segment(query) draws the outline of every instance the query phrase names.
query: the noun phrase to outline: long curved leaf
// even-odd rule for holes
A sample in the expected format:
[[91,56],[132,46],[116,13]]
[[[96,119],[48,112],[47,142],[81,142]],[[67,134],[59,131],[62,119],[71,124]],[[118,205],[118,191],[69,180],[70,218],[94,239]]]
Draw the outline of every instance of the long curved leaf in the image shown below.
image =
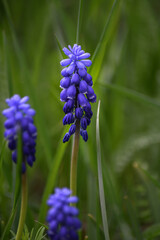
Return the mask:
[[103,224],[103,228],[105,237],[105,240],[109,240],[110,239],[109,234],[108,226],[107,215],[105,199],[104,189],[103,180],[102,170],[101,157],[100,139],[99,125],[99,121],[100,105],[100,100],[98,103],[97,115],[96,128],[96,133],[97,151],[97,157],[98,173],[99,191],[100,200],[101,210]]
[[[106,46],[113,30],[114,30],[114,25],[116,21],[118,16],[118,14],[116,14],[116,9],[117,11],[120,1],[121,0],[114,0],[113,4],[110,11],[105,24],[101,35],[98,43],[92,57],[92,65],[89,70],[89,71],[93,77],[94,75],[93,81],[95,85],[95,81],[96,82],[99,75],[100,69],[101,71],[102,64],[106,49]],[[111,25],[112,23],[113,25]]]

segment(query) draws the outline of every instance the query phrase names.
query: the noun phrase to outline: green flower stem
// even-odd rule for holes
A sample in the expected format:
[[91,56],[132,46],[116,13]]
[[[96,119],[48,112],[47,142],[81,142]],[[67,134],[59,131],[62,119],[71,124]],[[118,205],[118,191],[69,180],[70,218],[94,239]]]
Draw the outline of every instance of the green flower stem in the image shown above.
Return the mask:
[[74,136],[73,144],[72,149],[71,165],[70,172],[70,188],[72,192],[73,193],[71,194],[76,196],[77,179],[77,163],[78,155],[79,143],[80,127],[80,122],[78,119],[76,122],[76,130]]
[[27,180],[26,171],[23,175],[22,173],[22,184],[21,195],[22,193],[21,201],[21,205],[20,216],[18,228],[16,238],[16,240],[20,240],[22,235],[25,219],[26,215],[27,205],[27,201],[28,191],[27,184]]

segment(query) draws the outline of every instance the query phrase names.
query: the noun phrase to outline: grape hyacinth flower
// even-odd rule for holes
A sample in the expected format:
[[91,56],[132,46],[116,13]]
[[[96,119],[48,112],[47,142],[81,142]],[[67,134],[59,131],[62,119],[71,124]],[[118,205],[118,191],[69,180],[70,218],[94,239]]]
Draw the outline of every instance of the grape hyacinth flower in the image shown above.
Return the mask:
[[89,60],[90,54],[86,53],[82,50],[80,45],[74,44],[73,49],[69,44],[68,48],[64,47],[63,50],[65,54],[69,57],[60,62],[61,66],[65,67],[61,72],[63,77],[60,82],[60,87],[63,89],[60,94],[60,100],[65,102],[63,110],[66,115],[63,119],[63,125],[71,124],[71,126],[68,133],[66,133],[63,139],[63,142],[67,142],[72,134],[74,134],[76,130],[76,122],[79,121],[80,123],[80,134],[85,142],[88,140],[87,127],[90,124],[93,113],[91,109],[91,103],[96,102],[96,95],[92,87],[93,84],[91,75],[87,71],[87,67],[91,66],[92,62]]
[[37,134],[37,130],[33,122],[33,117],[35,114],[35,110],[31,108],[29,104],[27,103],[26,103],[29,99],[28,95],[22,98],[21,99],[19,95],[15,95],[9,99],[6,99],[6,103],[8,104],[9,108],[5,109],[2,113],[7,119],[4,124],[5,130],[6,128],[4,135],[8,142],[8,146],[9,148],[12,152],[12,158],[13,162],[17,163],[17,143],[18,135],[21,134],[22,138],[23,159],[22,160],[22,172],[24,173],[26,170],[26,161],[30,167],[31,165],[32,167],[34,160],[35,162],[35,148],[36,142],[35,142]]
[[47,204],[50,208],[47,215],[47,221],[49,225],[48,236],[49,236],[51,240],[78,240],[78,235],[77,231],[81,228],[81,223],[77,216],[79,212],[77,208],[73,206],[70,206],[71,203],[77,203],[79,199],[75,196],[70,196],[72,191],[67,188],[56,188],[54,194],[50,195],[49,200],[48,198]]

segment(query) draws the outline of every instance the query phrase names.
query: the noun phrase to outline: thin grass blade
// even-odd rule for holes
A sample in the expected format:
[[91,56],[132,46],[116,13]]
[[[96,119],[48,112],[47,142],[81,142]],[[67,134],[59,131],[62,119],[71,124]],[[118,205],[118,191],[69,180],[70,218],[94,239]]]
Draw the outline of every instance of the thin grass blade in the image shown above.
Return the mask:
[[137,163],[133,165],[140,171],[143,172],[146,176],[153,184],[155,186],[159,189],[160,189],[160,185],[159,181],[154,178],[148,171],[143,168]]
[[[89,219],[90,219],[95,226],[96,228],[98,224],[96,219],[92,214],[88,214]],[[104,232],[102,226],[99,226],[99,230],[104,234]]]
[[47,39],[47,34],[49,26],[51,20],[50,18],[50,14],[49,17],[43,19],[42,29],[40,34],[38,43],[37,44],[37,50],[35,56],[35,60],[33,60],[34,68],[32,76],[34,86],[36,87],[38,83],[38,81],[40,77],[41,69],[43,58],[43,57],[45,46]]
[[18,159],[16,169],[16,180],[14,196],[13,206],[10,217],[8,221],[8,223],[7,223],[2,236],[2,240],[5,240],[8,235],[13,222],[16,210],[17,203],[20,195],[21,183],[22,166],[22,143],[21,134],[19,134],[18,139]]
[[100,139],[99,122],[100,105],[100,101],[99,99],[97,112],[96,129],[96,134],[97,152],[97,157],[98,173],[99,191],[100,202],[101,208],[102,219],[103,223],[103,227],[105,238],[105,240],[110,240],[108,226],[107,215],[105,199],[104,191],[103,176],[102,171],[101,156]]
[[159,194],[159,188],[158,190],[156,185],[156,188],[152,181],[151,182],[143,171],[142,172],[140,168],[138,168],[138,164],[136,161],[133,165],[136,171],[143,182],[147,191],[148,198],[151,212],[152,212],[152,215],[155,222],[158,223],[160,222],[160,214],[159,216],[160,209],[159,196],[158,198]]
[[160,109],[160,102],[153,99],[145,95],[134,90],[129,89],[124,87],[118,86],[116,84],[104,83],[100,82],[102,83],[98,83],[101,85],[108,88],[109,89],[118,93],[135,101],[148,104],[158,108]]
[[[5,73],[7,82],[6,85],[7,89],[5,89],[5,93],[7,90],[7,94],[9,94],[10,98],[13,94],[13,86],[11,76],[11,71],[9,65],[8,58],[9,52],[7,51],[9,51],[7,47],[8,42],[7,41],[6,35],[3,31],[3,43],[4,47],[5,61]],[[3,90],[4,92],[4,87]]]
[[[8,64],[7,45],[5,32],[1,32],[0,30],[0,103],[1,101],[0,108],[0,115],[5,106],[5,99],[9,96],[10,92],[11,85],[9,81],[8,72]],[[0,147],[2,147],[3,137],[3,119],[4,118],[0,117]]]
[[160,236],[160,223],[156,224],[155,224],[149,227],[145,230],[143,234],[145,239],[148,240],[154,240],[155,238],[158,239],[157,237]]
[[35,238],[35,240],[39,240],[43,239],[44,235],[45,227],[41,226],[37,232]]
[[113,3],[111,10],[108,17],[105,25],[101,35],[98,43],[95,50],[93,55],[92,57],[92,61],[93,63],[95,59],[101,46],[103,41],[105,37],[106,32],[110,23],[112,15],[113,15],[115,8],[119,1],[120,0],[115,0]]
[[63,132],[62,136],[60,140],[60,143],[57,149],[57,151],[50,167],[50,170],[46,185],[43,196],[42,201],[42,203],[40,209],[38,222],[43,222],[45,219],[47,210],[47,206],[46,203],[47,199],[52,192],[54,187],[58,170],[63,157],[67,146],[67,144],[63,144],[62,140],[65,133],[66,133],[67,129],[65,128]]
[[[2,144],[0,155],[0,173],[1,173],[1,170],[2,172],[1,168],[2,170],[3,161],[3,157],[6,144],[6,143],[5,139]],[[0,175],[0,180],[2,175],[3,174],[1,174]]]
[[77,45],[79,41],[79,33],[80,29],[79,31],[80,27],[80,16],[82,4],[82,0],[79,0],[79,4],[78,13],[77,26],[76,40]]
[[59,51],[61,55],[61,57],[65,59],[66,57],[66,56],[63,51],[62,48],[63,50],[63,48],[56,34],[55,37],[58,47]]
[[7,239],[8,235],[10,231],[10,229],[12,225],[14,218],[16,210],[16,207],[12,209],[11,214],[8,221],[6,225],[3,233],[2,238],[1,240],[3,240]]
[[113,32],[118,15],[116,9],[117,11],[120,1],[121,0],[114,0],[114,1],[109,14],[106,21],[105,25],[96,48],[92,57],[92,65],[89,70],[89,71],[92,77],[93,75],[94,77],[93,81],[95,85],[96,80],[97,81],[102,64],[103,60],[106,50],[106,46],[110,37],[111,37],[112,33]]
[[23,62],[22,60],[21,62],[22,58],[23,55],[18,43],[14,29],[14,25],[12,19],[10,11],[9,6],[6,0],[1,1],[3,2],[4,7],[6,14],[7,18],[11,33],[13,42],[17,55],[19,62],[21,65],[22,68],[23,66]]
[[48,229],[48,226],[47,225],[35,220],[35,222],[39,224],[39,225],[45,227],[43,228]]

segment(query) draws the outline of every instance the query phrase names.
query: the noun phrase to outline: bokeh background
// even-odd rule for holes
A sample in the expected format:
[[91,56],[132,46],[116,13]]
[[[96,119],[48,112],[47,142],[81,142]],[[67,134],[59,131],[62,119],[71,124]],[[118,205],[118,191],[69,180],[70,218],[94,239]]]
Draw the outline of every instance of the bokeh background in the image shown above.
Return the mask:
[[[93,120],[88,129],[89,138],[87,144],[80,138],[80,144],[78,170],[78,190],[80,217],[83,222],[82,240],[86,234],[88,239],[97,240],[105,239],[103,234],[98,182],[97,165],[96,134],[96,116],[98,100],[101,100],[100,117],[100,131],[103,178],[110,238],[114,240],[127,240],[160,239],[160,86],[160,0],[154,0],[98,0],[89,0],[81,2],[81,8],[79,34],[79,43],[85,51],[90,53],[93,58],[93,64],[89,71],[93,78],[94,88],[97,95],[97,103],[93,104]],[[35,219],[45,224],[45,217],[46,209],[45,200],[55,187],[69,186],[70,159],[71,155],[72,140],[65,144],[62,143],[63,136],[67,129],[62,125],[63,113],[63,103],[59,101],[61,72],[60,60],[62,59],[60,48],[69,45],[73,45],[76,40],[77,24],[79,1],[75,0],[18,0],[14,1],[0,0],[0,111],[6,108],[5,99],[16,93],[22,97],[28,95],[32,106],[36,111],[35,123],[38,129],[36,161],[32,169],[28,168],[29,188],[29,205],[26,222],[29,232],[35,225]],[[15,183],[15,168],[11,160],[11,154],[6,146],[2,155],[3,131],[3,125],[4,119],[1,114],[0,121],[0,220],[0,235],[8,219],[12,208]],[[18,210],[11,230],[16,231],[18,216]]]

